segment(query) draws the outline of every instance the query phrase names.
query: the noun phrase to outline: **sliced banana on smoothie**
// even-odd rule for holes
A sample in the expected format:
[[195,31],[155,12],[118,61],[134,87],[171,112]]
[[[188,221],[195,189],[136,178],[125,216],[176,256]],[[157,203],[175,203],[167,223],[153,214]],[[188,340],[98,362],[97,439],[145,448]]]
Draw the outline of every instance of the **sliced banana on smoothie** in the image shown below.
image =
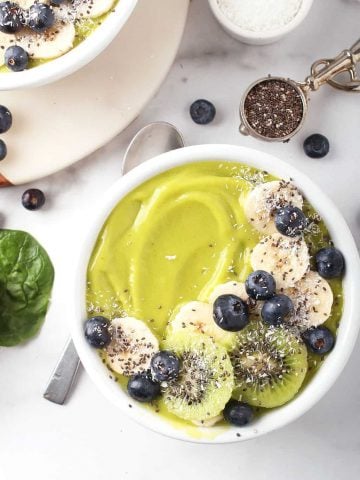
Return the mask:
[[262,233],[271,234],[277,232],[274,221],[274,216],[277,209],[289,205],[302,209],[303,205],[303,197],[297,188],[293,183],[282,180],[279,181],[272,181],[258,185],[250,192],[245,201],[244,206],[245,213],[249,221],[255,229]]
[[288,322],[297,327],[307,329],[311,327],[315,327],[325,322],[330,317],[333,303],[333,294],[329,283],[316,272],[310,270],[304,277],[291,288],[284,290],[284,293],[291,298],[294,308],[294,313]]
[[294,286],[305,274],[309,268],[310,260],[308,248],[303,238],[299,237],[294,238],[286,237],[278,233],[276,233],[262,239],[254,248],[251,257],[251,263],[254,270],[264,270],[270,273],[274,277],[278,289],[282,289]]
[[234,295],[240,298],[245,302],[247,302],[249,298],[245,288],[245,284],[241,282],[234,281],[230,281],[219,285],[214,289],[209,298],[209,302],[213,304],[219,296],[224,295]]
[[103,15],[109,11],[113,6],[115,2],[114,0],[73,0],[72,4],[76,10],[77,18],[97,18]]
[[159,342],[148,326],[141,320],[131,317],[117,318],[112,321],[110,329],[112,338],[111,343],[105,348],[105,356],[107,365],[115,372],[123,375],[128,376],[144,372],[150,368],[151,357],[159,350]]
[[232,332],[228,332],[217,326],[213,317],[213,304],[197,301],[193,301],[183,305],[170,323],[169,327],[173,333],[186,329],[190,330],[196,333],[201,333],[213,338],[214,341],[222,345],[226,348],[232,348],[236,339],[236,335]]

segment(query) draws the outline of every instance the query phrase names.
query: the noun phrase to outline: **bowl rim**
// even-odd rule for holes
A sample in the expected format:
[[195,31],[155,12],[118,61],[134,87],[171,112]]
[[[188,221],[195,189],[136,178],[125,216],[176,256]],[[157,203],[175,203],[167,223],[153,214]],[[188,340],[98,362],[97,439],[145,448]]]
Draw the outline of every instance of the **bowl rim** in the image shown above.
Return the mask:
[[295,28],[301,24],[308,14],[314,1],[312,0],[302,0],[302,2],[298,12],[292,20],[287,24],[277,29],[263,32],[256,32],[240,27],[233,22],[224,14],[220,8],[217,0],[209,0],[210,7],[213,13],[219,22],[221,24],[229,31],[239,38],[245,38],[251,40],[269,40],[281,37],[295,29]]
[[[71,284],[69,319],[72,337],[81,360],[88,374],[100,391],[125,414],[144,426],[166,436],[195,443],[232,443],[257,437],[282,427],[297,419],[315,405],[325,394],[335,382],[348,360],[355,344],[360,325],[359,309],[360,301],[356,286],[360,281],[360,262],[357,248],[349,228],[335,205],[313,181],[294,167],[272,155],[246,147],[221,144],[211,144],[187,147],[166,153],[147,161],[116,181],[108,190],[99,204],[91,207],[91,219],[88,230],[82,239]],[[325,221],[336,246],[341,249],[345,257],[347,267],[343,282],[344,294],[344,309],[338,332],[336,345],[317,374],[300,394],[288,404],[273,410],[261,417],[253,424],[243,428],[229,427],[224,431],[223,426],[197,430],[204,436],[199,438],[193,437],[185,430],[177,429],[161,417],[130,400],[128,396],[114,381],[109,379],[97,352],[89,347],[83,335],[83,321],[86,317],[85,300],[86,276],[87,265],[97,237],[103,224],[117,203],[135,188],[156,175],[175,167],[190,163],[219,160],[223,162],[234,161],[268,171],[281,178],[293,180]]]
[[134,10],[138,0],[118,0],[111,13],[85,40],[65,54],[57,58],[51,60],[41,65],[19,72],[10,72],[0,73],[0,91],[9,90],[7,91],[45,85],[54,82],[74,73],[90,62],[108,46],[118,34]]

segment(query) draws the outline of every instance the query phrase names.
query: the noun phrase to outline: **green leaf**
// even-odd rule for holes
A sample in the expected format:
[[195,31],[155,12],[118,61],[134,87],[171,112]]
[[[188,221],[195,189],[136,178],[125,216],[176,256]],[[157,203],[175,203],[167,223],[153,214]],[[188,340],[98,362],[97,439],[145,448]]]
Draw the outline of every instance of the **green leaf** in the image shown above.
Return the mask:
[[0,230],[0,346],[11,346],[16,345],[32,337],[38,332],[44,321],[50,299],[54,278],[54,269],[50,259],[46,252],[42,247],[32,236],[25,232],[10,230]]

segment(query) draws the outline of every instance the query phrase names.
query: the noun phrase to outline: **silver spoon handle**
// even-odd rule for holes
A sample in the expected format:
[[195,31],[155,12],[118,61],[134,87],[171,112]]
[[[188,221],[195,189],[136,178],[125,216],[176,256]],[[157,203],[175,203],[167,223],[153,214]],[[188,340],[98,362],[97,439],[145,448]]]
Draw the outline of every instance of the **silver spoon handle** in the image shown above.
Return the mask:
[[49,382],[43,395],[44,398],[59,405],[63,405],[66,399],[76,375],[80,362],[80,360],[77,353],[72,339],[69,339],[55,368],[50,378]]

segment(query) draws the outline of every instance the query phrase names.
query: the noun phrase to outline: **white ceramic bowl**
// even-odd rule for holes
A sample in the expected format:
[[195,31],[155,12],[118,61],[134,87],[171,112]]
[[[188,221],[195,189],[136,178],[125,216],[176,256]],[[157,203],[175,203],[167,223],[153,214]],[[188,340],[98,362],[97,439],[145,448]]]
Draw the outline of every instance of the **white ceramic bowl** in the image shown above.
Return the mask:
[[12,72],[0,73],[0,91],[20,89],[39,86],[53,82],[71,74],[87,64],[105,49],[117,35],[128,19],[137,4],[137,0],[120,0],[111,13],[101,25],[95,29],[87,39],[64,55],[36,67],[20,72]]
[[[360,283],[360,263],[356,246],[348,226],[332,201],[309,179],[293,167],[273,156],[249,148],[225,145],[204,145],[184,148],[158,156],[136,168],[116,182],[97,205],[92,206],[91,217],[75,270],[74,283],[71,287],[70,312],[72,336],[84,367],[101,392],[123,412],[145,426],[162,434],[179,439],[204,443],[222,443],[240,441],[256,437],[286,425],[301,416],[321,399],[333,384],[343,369],[350,355],[356,340],[360,323],[360,297],[358,293],[358,287]],[[249,426],[241,428],[231,427],[227,429],[215,426],[205,432],[202,438],[194,438],[185,431],[175,428],[158,415],[131,400],[133,408],[129,408],[129,397],[109,376],[96,351],[90,347],[84,339],[83,325],[86,318],[85,299],[87,265],[98,234],[103,224],[112,210],[121,199],[136,187],[154,176],[174,167],[192,162],[199,162],[207,160],[235,161],[266,170],[284,179],[292,178],[325,221],[336,246],[342,251],[346,260],[346,274],[344,278],[344,286],[345,302],[343,315],[339,329],[336,345],[313,380],[293,401],[264,415]],[[241,437],[236,436],[237,431],[241,433]]]
[[309,12],[313,2],[313,0],[303,0],[299,11],[295,17],[286,25],[274,30],[263,32],[254,32],[240,27],[233,23],[223,12],[220,8],[217,0],[209,0],[210,7],[214,15],[225,31],[238,40],[248,44],[259,45],[269,44],[277,41],[300,25]]

